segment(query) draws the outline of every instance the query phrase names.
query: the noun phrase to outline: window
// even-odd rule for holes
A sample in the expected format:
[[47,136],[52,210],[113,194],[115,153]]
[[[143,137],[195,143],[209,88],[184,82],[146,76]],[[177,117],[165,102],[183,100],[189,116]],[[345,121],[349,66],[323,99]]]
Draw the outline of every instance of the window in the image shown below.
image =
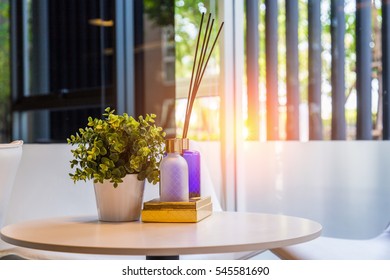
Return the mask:
[[[244,1],[198,0],[130,0],[20,0],[11,2],[11,40],[13,138],[21,138],[27,142],[64,142],[66,137],[84,125],[87,116],[100,116],[106,106],[134,115],[154,112],[158,117],[157,123],[171,136],[181,136],[201,12],[212,13],[218,27],[224,20],[224,28],[201,84],[190,123],[189,139],[209,141],[213,155],[211,160],[215,165],[216,183],[226,195],[225,200],[228,209],[234,209],[238,169],[245,168],[245,161],[239,161],[244,144],[270,140],[369,139],[388,139],[390,121],[388,96],[381,94],[389,90],[388,40],[386,25],[389,15],[379,1],[360,1],[368,4],[356,9],[353,1],[248,0]],[[356,33],[356,27],[364,28],[365,32]],[[340,24],[336,26],[331,24],[337,17]],[[383,135],[381,131],[381,114],[383,114]],[[381,41],[378,29],[383,24]],[[345,88],[351,92],[349,99]]]
[[[174,100],[174,51],[172,26],[163,26],[155,23],[148,13],[147,1],[101,0],[70,1],[65,0],[24,0],[11,2],[12,26],[11,33],[13,138],[20,138],[27,142],[65,142],[67,137],[86,125],[87,116],[99,117],[106,107],[115,108],[119,114],[125,112],[136,115],[154,112],[159,117],[158,122],[171,134],[175,133],[174,121],[170,121],[169,116],[174,107],[163,113],[165,104],[170,100]],[[169,5],[173,8],[173,1],[166,1]],[[153,4],[156,9],[161,9],[159,5]],[[169,15],[173,22],[173,11]]]

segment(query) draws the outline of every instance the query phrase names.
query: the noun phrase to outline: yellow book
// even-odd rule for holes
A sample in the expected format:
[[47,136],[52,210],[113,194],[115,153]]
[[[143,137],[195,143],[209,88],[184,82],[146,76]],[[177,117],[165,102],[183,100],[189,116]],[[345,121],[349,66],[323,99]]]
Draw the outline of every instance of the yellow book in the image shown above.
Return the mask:
[[179,209],[170,208],[160,209],[142,209],[141,216],[142,222],[161,222],[184,223],[192,223],[197,222],[204,219],[212,214],[212,204],[211,202],[207,204],[200,207],[196,209],[195,208]]

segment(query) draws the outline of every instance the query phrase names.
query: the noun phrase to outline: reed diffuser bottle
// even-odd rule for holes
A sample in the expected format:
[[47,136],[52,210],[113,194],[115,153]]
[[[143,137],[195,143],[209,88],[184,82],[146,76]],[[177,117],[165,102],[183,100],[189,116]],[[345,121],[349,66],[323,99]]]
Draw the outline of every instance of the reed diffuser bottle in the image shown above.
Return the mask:
[[182,150],[182,143],[181,139],[167,139],[165,145],[166,143],[166,156],[162,160],[160,166],[160,192],[160,200],[165,202],[174,201],[189,201],[188,166],[186,160],[181,156]]
[[[187,100],[187,104],[182,138],[183,146],[183,156],[186,160],[188,164],[189,174],[189,194],[191,198],[196,197],[200,197],[200,156],[199,152],[195,151],[189,149],[189,143],[187,136],[193,105],[204,74],[208,63],[224,24],[222,21],[215,38],[209,49],[210,37],[213,27],[214,19],[211,20],[211,13],[209,14],[205,30],[202,37],[202,28],[205,14],[202,13],[201,21],[197,38],[195,53],[192,70]],[[198,56],[198,50],[199,52],[199,59]]]
[[189,138],[184,138],[186,139],[180,139],[182,140],[183,150],[183,156],[186,161],[188,165],[189,185],[189,197],[191,198],[200,197],[201,195],[201,168],[200,164],[201,162],[200,153],[197,151],[190,149]]

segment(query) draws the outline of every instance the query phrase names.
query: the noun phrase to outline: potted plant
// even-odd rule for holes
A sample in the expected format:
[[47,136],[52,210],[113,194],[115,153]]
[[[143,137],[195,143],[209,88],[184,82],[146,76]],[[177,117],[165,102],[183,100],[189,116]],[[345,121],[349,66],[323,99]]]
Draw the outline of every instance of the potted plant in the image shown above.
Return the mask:
[[139,219],[142,202],[145,179],[154,184],[159,183],[159,165],[164,153],[164,140],[165,134],[162,128],[155,125],[155,115],[138,116],[138,120],[127,114],[117,115],[114,110],[106,108],[102,119],[89,117],[87,127],[72,135],[67,140],[68,144],[78,146],[71,150],[73,157],[71,161],[71,168],[75,168],[74,173],[69,174],[74,182],[81,180],[93,180],[95,189],[98,211],[100,220],[109,221],[126,221]]

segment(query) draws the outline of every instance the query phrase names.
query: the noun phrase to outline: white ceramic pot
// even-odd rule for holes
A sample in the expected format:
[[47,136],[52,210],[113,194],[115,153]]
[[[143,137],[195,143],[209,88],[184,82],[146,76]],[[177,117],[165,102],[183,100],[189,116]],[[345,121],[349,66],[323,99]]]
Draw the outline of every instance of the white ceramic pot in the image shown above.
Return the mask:
[[115,189],[109,181],[102,183],[94,183],[99,220],[110,222],[122,222],[139,220],[141,212],[144,190],[145,181],[139,181],[137,178],[137,174],[128,174],[123,180]]

